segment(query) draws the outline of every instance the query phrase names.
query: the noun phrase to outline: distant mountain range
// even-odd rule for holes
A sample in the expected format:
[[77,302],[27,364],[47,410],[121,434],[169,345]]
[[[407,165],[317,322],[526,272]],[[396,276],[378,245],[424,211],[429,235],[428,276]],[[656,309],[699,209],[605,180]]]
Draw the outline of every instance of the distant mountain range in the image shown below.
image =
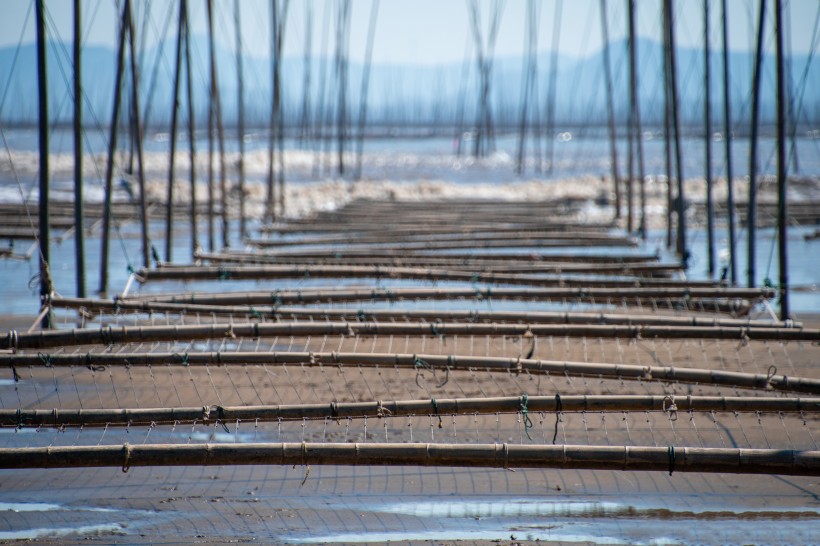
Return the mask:
[[[369,89],[368,122],[375,124],[453,124],[461,110],[465,120],[474,120],[479,87],[474,61],[427,66],[404,64],[373,64]],[[602,124],[607,119],[601,51],[584,57],[558,56],[556,79],[556,125]],[[18,49],[10,47],[0,49],[0,80],[3,94],[0,121],[5,124],[28,124],[37,120],[37,77],[35,44],[27,44]],[[140,61],[141,107],[149,111],[149,123],[159,129],[169,124],[173,84],[175,37],[145,51]],[[115,71],[115,50],[93,46],[83,49],[83,78],[86,100],[85,113],[90,124],[93,115],[104,126],[110,117]],[[516,125],[520,116],[523,57],[507,57],[495,59],[491,87],[494,117],[498,124]],[[641,115],[646,124],[659,124],[663,110],[662,49],[659,43],[643,39],[638,41]],[[247,126],[267,126],[272,94],[269,59],[247,53],[243,56]],[[683,123],[702,124],[704,94],[702,49],[678,48],[679,90]],[[57,122],[71,121],[71,45],[53,41],[49,44],[48,67],[50,115]],[[800,105],[800,125],[810,125],[820,118],[820,65],[804,54],[791,58],[790,67],[794,106]],[[327,117],[335,111],[338,85],[332,59],[313,58],[310,69],[309,115],[314,119],[322,110]],[[746,52],[730,53],[731,95],[735,122],[742,123],[748,116],[754,54]],[[303,112],[305,60],[285,54],[282,65],[283,96],[287,124],[298,124]],[[217,62],[224,117],[229,125],[236,120],[237,83],[234,53],[217,48]],[[200,125],[206,116],[207,88],[207,40],[200,35],[192,39],[194,101]],[[612,43],[611,52],[616,108],[622,124],[628,104],[628,61],[626,41]],[[765,56],[761,113],[764,123],[774,120],[774,56]],[[546,110],[550,54],[542,51],[538,58],[537,97],[530,112],[542,118]],[[346,110],[351,121],[357,118],[363,65],[350,62]],[[716,121],[722,120],[722,52],[711,53],[713,106]],[[317,108],[323,95],[325,108]],[[318,86],[325,81],[324,94]]]

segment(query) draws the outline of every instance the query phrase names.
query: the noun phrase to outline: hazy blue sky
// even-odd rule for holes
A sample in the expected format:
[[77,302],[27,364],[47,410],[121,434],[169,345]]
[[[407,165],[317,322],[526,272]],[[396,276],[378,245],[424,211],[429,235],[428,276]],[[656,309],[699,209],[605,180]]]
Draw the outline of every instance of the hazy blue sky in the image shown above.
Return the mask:
[[[373,61],[429,64],[463,59],[470,34],[467,0],[381,0]],[[564,0],[559,47],[563,53],[583,55],[597,51],[601,45],[599,0]],[[291,0],[287,21],[285,55],[299,55],[303,50],[308,6],[312,9],[314,54],[320,53],[325,17],[329,19],[330,38],[327,47],[333,45],[333,21],[337,0]],[[270,0],[241,0],[243,48],[246,52],[264,56],[269,48]],[[34,40],[33,0],[0,0],[0,46],[15,45],[22,34],[24,42]],[[83,0],[85,43],[114,46],[115,41],[117,0]],[[792,52],[804,53],[809,51],[820,4],[819,0],[785,0]],[[496,56],[518,55],[524,51],[526,0],[503,1],[504,9],[496,49]],[[729,0],[731,49],[750,51],[758,1],[750,0]],[[170,12],[173,36],[175,2],[134,0],[139,24],[147,20],[145,39],[149,45],[159,40]],[[680,45],[700,46],[703,38],[702,0],[677,0],[678,17],[677,38]],[[350,52],[353,59],[363,59],[371,0],[353,0]],[[45,0],[50,19],[50,32],[68,41],[72,38],[72,3],[68,0]],[[639,35],[658,40],[660,0],[637,0]],[[231,50],[234,43],[233,20],[234,0],[213,0],[217,11],[216,30],[220,40]],[[548,50],[551,44],[556,0],[540,0],[539,50]],[[625,10],[626,0],[608,0],[611,39],[622,38],[626,33]],[[205,0],[189,0],[194,32],[205,33]],[[716,47],[720,41],[720,0],[712,0],[712,40]],[[482,20],[486,28],[492,0],[480,0]]]

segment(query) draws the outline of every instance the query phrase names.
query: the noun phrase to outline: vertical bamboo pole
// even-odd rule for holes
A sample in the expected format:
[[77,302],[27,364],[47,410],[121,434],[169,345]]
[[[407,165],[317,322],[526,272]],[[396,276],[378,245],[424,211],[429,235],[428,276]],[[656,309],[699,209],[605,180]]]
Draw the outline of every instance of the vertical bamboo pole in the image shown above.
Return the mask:
[[124,67],[125,37],[129,27],[130,7],[130,0],[125,0],[123,5],[120,25],[114,95],[112,117],[109,129],[108,152],[107,158],[103,213],[100,268],[100,279],[99,292],[101,296],[107,293],[109,241],[111,218],[112,188],[114,161],[116,150],[118,129],[120,118],[120,112],[122,89],[122,83]]
[[224,133],[221,112],[220,95],[217,75],[215,45],[213,27],[213,9],[212,0],[207,0],[207,9],[210,67],[210,89],[213,115],[216,125],[220,167],[220,211],[222,242],[224,249],[230,246],[227,198],[227,178],[224,142]]
[[133,16],[129,13],[129,39],[131,82],[131,103],[134,128],[134,137],[137,156],[138,177],[140,190],[141,249],[143,260],[143,266],[147,269],[150,265],[150,244],[149,240],[147,210],[146,189],[144,171],[143,144],[143,131],[139,103],[139,78],[136,63],[137,52],[135,46],[135,33]]
[[757,149],[760,97],[760,86],[762,74],[762,59],[763,40],[765,33],[765,22],[766,0],[760,0],[755,62],[752,86],[752,106],[751,117],[749,178],[747,224],[748,232],[748,256],[747,285],[752,288],[755,284],[756,270],[756,213],[757,185]]
[[238,165],[238,183],[240,224],[239,228],[240,240],[247,236],[245,192],[244,137],[245,130],[244,121],[245,116],[244,109],[244,81],[242,57],[241,21],[240,4],[239,0],[235,0],[234,9],[236,48],[236,63],[238,88],[237,93],[237,123],[239,152]]
[[275,211],[275,181],[274,174],[276,131],[277,123],[279,90],[278,85],[278,57],[277,48],[278,0],[271,0],[271,7],[270,55],[271,63],[271,87],[273,98],[271,105],[269,124],[268,153],[268,168],[264,219],[269,222],[273,222],[276,218]]
[[[49,272],[50,251],[49,198],[49,170],[48,109],[47,79],[46,62],[47,50],[44,0],[36,0],[37,65],[38,77],[39,133],[39,207],[40,287],[41,305],[45,306],[52,291]],[[46,314],[42,319],[42,328],[49,328],[51,324],[50,314]]]
[[627,122],[627,135],[628,139],[627,168],[628,173],[627,184],[627,231],[630,235],[634,229],[634,193],[633,189],[634,173],[634,130],[635,122],[634,107],[635,101],[633,100],[634,90],[634,81],[632,77],[635,70],[633,65],[634,59],[632,54],[634,47],[634,15],[633,13],[634,5],[632,0],[626,0],[627,10],[628,41],[629,69],[629,108]]
[[705,172],[706,194],[707,236],[707,267],[709,275],[713,277],[715,272],[714,231],[713,191],[712,168],[712,151],[711,144],[712,136],[711,113],[711,96],[710,41],[710,19],[709,0],[703,0],[704,32],[704,80],[705,92],[704,116]]
[[559,45],[562,15],[562,0],[556,0],[555,7],[555,13],[553,23],[550,69],[548,96],[547,125],[547,139],[548,155],[547,159],[548,165],[547,170],[548,174],[552,174],[554,163],[555,127],[555,111],[557,79],[558,49]]
[[667,4],[667,21],[669,42],[670,74],[670,87],[672,102],[671,111],[675,140],[675,159],[677,171],[677,213],[678,217],[676,246],[678,254],[681,258],[685,267],[688,265],[689,254],[686,244],[686,230],[684,181],[680,140],[679,105],[677,90],[677,73],[676,66],[674,8],[672,0],[664,0]]
[[617,145],[614,115],[614,108],[609,43],[608,21],[607,10],[607,0],[600,0],[601,25],[603,36],[603,56],[605,84],[607,99],[607,106],[609,131],[611,166],[611,173],[615,197],[615,219],[621,219],[621,198],[617,152]]
[[661,22],[663,41],[663,52],[662,70],[664,82],[664,143],[666,186],[666,199],[667,203],[666,218],[666,245],[669,250],[673,244],[672,228],[673,224],[672,216],[675,208],[673,194],[672,158],[671,109],[671,96],[669,66],[670,65],[668,28],[666,23],[667,11],[667,6],[664,1],[661,13]]
[[357,160],[354,175],[354,180],[360,180],[362,172],[362,165],[364,141],[364,134],[366,122],[367,110],[367,102],[369,78],[376,24],[379,7],[379,0],[373,0],[371,7],[371,12],[368,31],[365,62],[360,95],[360,107],[358,123],[357,140]]
[[732,150],[732,133],[729,68],[728,33],[727,0],[722,0],[722,19],[723,59],[724,125],[724,134],[727,189],[727,211],[729,258],[729,276],[733,286],[737,284],[735,221],[735,207],[734,200]]
[[777,139],[778,225],[779,269],[780,311],[780,319],[784,321],[790,319],[788,280],[788,260],[787,199],[786,192],[787,188],[786,157],[786,87],[784,75],[783,29],[782,12],[782,0],[775,0],[776,67],[777,91]]
[[279,167],[277,175],[278,181],[278,196],[280,215],[284,216],[285,212],[285,179],[284,138],[285,122],[282,95],[281,75],[282,61],[282,51],[284,39],[285,24],[289,6],[289,0],[283,0],[283,3],[277,28],[276,54],[278,59],[277,64],[277,72],[276,76],[277,80],[277,108],[278,112],[277,121],[277,129],[278,159]]
[[178,28],[176,44],[176,53],[173,92],[172,115],[170,138],[170,149],[166,204],[165,254],[166,262],[172,262],[173,232],[173,226],[174,172],[178,122],[182,53],[182,48],[184,17],[183,7],[180,2],[178,18]]
[[644,163],[642,129],[640,113],[638,74],[638,52],[637,35],[635,29],[635,0],[629,0],[629,22],[630,44],[630,89],[631,111],[634,116],[634,132],[637,151],[640,204],[640,216],[638,229],[642,238],[646,240],[646,196]]
[[74,0],[74,35],[73,50],[74,72],[74,116],[73,125],[74,147],[74,214],[75,236],[76,286],[77,297],[82,298],[86,297],[85,252],[85,247],[83,223],[83,157],[82,134],[82,96],[81,57],[82,33],[80,0]]
[[196,170],[195,113],[193,98],[193,91],[190,46],[190,33],[188,19],[188,0],[181,0],[180,4],[183,20],[183,28],[185,35],[185,49],[186,83],[188,114],[188,129],[190,162],[191,206],[191,256],[194,257],[199,246],[198,235],[198,219],[196,183]]

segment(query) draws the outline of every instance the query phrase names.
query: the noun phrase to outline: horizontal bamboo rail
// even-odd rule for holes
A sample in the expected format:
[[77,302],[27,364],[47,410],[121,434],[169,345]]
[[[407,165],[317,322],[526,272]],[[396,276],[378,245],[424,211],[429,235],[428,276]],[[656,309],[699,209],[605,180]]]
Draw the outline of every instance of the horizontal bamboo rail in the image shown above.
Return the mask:
[[528,396],[518,397],[473,398],[354,402],[336,402],[317,404],[226,406],[219,405],[186,407],[71,409],[0,409],[0,426],[33,427],[96,426],[114,426],[217,421],[224,423],[240,421],[257,421],[302,420],[428,415],[464,415],[529,412],[600,412],[649,411],[666,412],[672,419],[675,412],[749,412],[820,413],[820,397],[807,398],[755,397],[604,395]]
[[539,468],[648,471],[686,472],[820,476],[820,451],[769,449],[678,447],[480,444],[324,443],[302,443],[159,444],[17,448],[0,448],[0,469],[118,467],[127,472],[130,467],[153,466],[316,465],[423,466],[505,468]]
[[536,224],[508,222],[492,223],[467,222],[453,225],[442,224],[438,225],[415,225],[403,222],[398,217],[399,223],[381,224],[360,222],[348,222],[344,223],[332,222],[325,223],[314,221],[308,224],[268,224],[257,227],[260,233],[292,234],[329,233],[372,233],[376,232],[398,234],[398,235],[423,233],[429,235],[442,234],[501,233],[528,234],[548,230],[565,232],[570,231],[586,233],[596,233],[605,232],[612,228],[611,224],[594,224],[561,222]]
[[[530,263],[547,262],[629,264],[651,262],[659,262],[658,255],[640,254],[589,254],[567,253],[546,253],[534,252],[502,253],[466,252],[457,253],[449,252],[445,254],[422,251],[379,249],[353,250],[347,248],[326,250],[289,250],[275,253],[254,251],[252,255],[273,256],[284,259],[297,257],[304,258],[333,258],[337,259],[366,257],[377,258],[403,258],[407,259],[426,258],[443,258],[460,260],[464,263],[469,263],[475,260],[490,261],[521,261]],[[197,256],[204,255],[200,252]]]
[[463,271],[489,273],[541,273],[640,276],[668,276],[684,271],[683,265],[678,263],[583,263],[579,261],[571,262],[541,262],[535,261],[463,260],[446,256],[434,257],[418,257],[411,255],[389,258],[328,256],[321,258],[260,253],[234,253],[217,254],[199,253],[196,258],[210,263],[247,264],[297,264],[351,266],[412,267],[445,267]]
[[316,265],[278,265],[242,266],[225,265],[221,266],[165,266],[155,269],[142,268],[137,273],[137,280],[143,283],[163,281],[213,281],[319,278],[353,278],[398,279],[459,282],[490,284],[504,284],[553,287],[627,288],[646,287],[681,288],[693,289],[702,288],[717,288],[717,283],[710,281],[694,281],[644,278],[640,279],[595,279],[575,277],[547,277],[539,275],[492,273],[443,269],[432,269],[405,267]]
[[523,335],[631,339],[696,339],[756,341],[820,341],[820,329],[750,327],[631,325],[509,323],[398,322],[295,321],[281,322],[217,323],[203,325],[111,326],[16,333],[11,332],[0,338],[0,346],[15,350],[35,349],[94,344],[114,344],[178,340],[219,339],[230,337],[258,338],[263,337],[290,336],[301,337],[317,335],[365,336],[518,336]]
[[643,288],[639,289],[581,288],[399,288],[380,289],[345,289],[277,290],[266,292],[162,294],[129,297],[126,301],[144,301],[191,304],[272,306],[367,302],[392,302],[410,300],[441,300],[468,299],[484,302],[499,300],[545,301],[583,303],[595,305],[609,304],[646,306],[650,309],[685,309],[708,312],[744,315],[749,312],[751,303],[774,297],[774,289],[717,288],[675,289]]
[[396,354],[380,353],[298,352],[232,352],[158,353],[79,354],[0,354],[0,368],[14,368],[18,366],[89,367],[93,370],[101,366],[156,366],[169,365],[198,366],[295,364],[306,366],[331,366],[397,367],[415,369],[419,373],[430,373],[438,379],[438,373],[445,374],[452,370],[468,370],[481,369],[493,372],[503,372],[565,375],[570,376],[596,376],[617,379],[690,383],[820,394],[820,379],[777,375],[773,366],[766,375],[697,368],[561,361],[518,358]]
[[156,302],[148,300],[99,299],[55,297],[50,300],[52,308],[75,309],[98,313],[139,313],[200,314],[230,316],[244,316],[257,319],[264,318],[276,321],[312,319],[365,322],[363,321],[409,320],[435,322],[443,321],[462,322],[472,322],[567,324],[625,325],[686,326],[742,328],[803,328],[803,323],[778,321],[688,316],[669,316],[653,314],[625,314],[569,312],[471,311],[455,310],[375,309],[304,308],[298,307],[219,305]]
[[333,245],[374,244],[390,243],[395,244],[404,242],[416,244],[421,243],[441,244],[446,243],[472,242],[477,246],[485,242],[505,242],[519,245],[534,241],[572,241],[579,244],[588,243],[606,243],[611,242],[615,245],[621,245],[629,242],[628,238],[618,235],[611,235],[606,233],[568,232],[547,230],[524,233],[463,233],[429,235],[424,233],[396,233],[386,230],[370,233],[343,233],[297,237],[249,240],[253,245],[271,247]]
[[[527,248],[566,248],[589,247],[635,247],[639,244],[634,239],[625,237],[617,238],[581,238],[577,240],[569,239],[516,237],[505,240],[475,241],[439,241],[405,242],[361,243],[350,244],[350,248],[362,249],[375,248],[373,249],[421,250],[480,249]],[[262,248],[277,247],[276,241],[264,239],[245,239],[246,244]],[[332,243],[324,246],[331,246],[338,243]]]

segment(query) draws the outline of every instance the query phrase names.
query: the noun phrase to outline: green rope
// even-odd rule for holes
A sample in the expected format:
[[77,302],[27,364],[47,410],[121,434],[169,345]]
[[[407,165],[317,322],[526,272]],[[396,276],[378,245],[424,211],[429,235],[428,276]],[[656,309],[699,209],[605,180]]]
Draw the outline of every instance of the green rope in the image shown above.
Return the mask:
[[528,439],[532,441],[532,438],[529,431],[533,426],[532,420],[529,416],[527,404],[528,402],[528,395],[524,393],[521,397],[521,412],[524,425],[525,432],[528,438]]

